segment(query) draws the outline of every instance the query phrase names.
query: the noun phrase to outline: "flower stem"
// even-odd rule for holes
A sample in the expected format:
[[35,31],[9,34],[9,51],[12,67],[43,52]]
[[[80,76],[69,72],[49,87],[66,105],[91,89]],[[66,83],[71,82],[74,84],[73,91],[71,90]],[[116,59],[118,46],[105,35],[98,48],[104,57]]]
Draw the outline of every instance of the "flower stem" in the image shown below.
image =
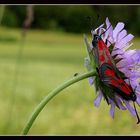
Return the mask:
[[31,115],[24,128],[22,132],[22,136],[23,135],[29,134],[28,133],[34,122],[37,117],[42,110],[49,101],[61,91],[66,88],[75,83],[81,80],[85,79],[89,77],[95,76],[96,74],[96,72],[92,71],[85,73],[81,75],[76,76],[69,80],[64,83],[56,88],[47,95],[37,106]]

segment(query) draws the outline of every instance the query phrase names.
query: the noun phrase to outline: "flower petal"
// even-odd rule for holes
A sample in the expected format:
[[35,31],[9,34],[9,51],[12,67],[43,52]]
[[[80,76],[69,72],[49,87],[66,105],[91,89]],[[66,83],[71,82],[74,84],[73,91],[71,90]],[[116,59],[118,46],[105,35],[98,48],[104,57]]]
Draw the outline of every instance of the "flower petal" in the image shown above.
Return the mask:
[[90,85],[94,85],[93,84],[95,80],[95,77],[90,77],[89,80]]
[[115,48],[117,48],[124,49],[127,43],[133,39],[135,37],[131,34],[128,34],[128,35],[124,37],[121,41],[115,44]]
[[124,52],[123,56],[129,63],[136,63],[134,62],[140,58],[138,56],[136,50],[127,50],[129,51],[125,51],[125,54]]
[[[101,35],[104,31],[105,33],[105,29],[104,28],[100,28],[99,31],[99,35]],[[103,40],[105,35],[103,33],[102,38]]]
[[111,102],[110,114],[112,118],[114,118],[115,110],[115,106],[116,106],[114,102]]
[[123,104],[120,97],[116,96],[116,99],[117,103],[120,108],[120,109],[125,110],[126,110],[126,108]]
[[127,108],[133,116],[137,116],[136,115],[135,109],[129,104],[129,102],[124,100],[124,102]]
[[107,16],[105,23],[106,21],[107,29],[111,24],[109,20]]
[[139,104],[140,106],[140,94],[136,94],[137,98],[136,100],[137,104]]
[[[138,93],[140,93],[140,86],[137,86],[136,91]],[[140,82],[137,82],[137,85],[140,85]],[[135,87],[136,87],[136,86],[135,85]]]
[[106,40],[108,36],[108,39],[110,36],[113,40],[113,28],[107,16],[106,21],[106,27],[107,25],[106,30]]
[[118,35],[117,42],[118,42],[122,39],[127,35],[127,31],[126,30],[122,30]]
[[140,73],[136,71],[131,71],[131,73],[129,77],[132,78],[140,78]]
[[98,95],[95,99],[94,101],[94,105],[97,107],[99,107],[100,103],[102,99],[102,95],[103,96],[101,92],[101,90]]
[[139,92],[140,91],[139,84],[139,83],[136,78],[132,78],[134,79],[130,79],[130,85],[133,86],[131,87],[137,91],[134,92]]
[[124,23],[120,22],[116,25],[116,26],[114,30],[113,31],[113,37],[116,42],[116,40],[117,36],[120,31],[124,28]]
[[113,56],[117,54],[121,56],[123,56],[124,52],[122,49],[118,48],[117,49],[114,45],[114,48],[111,54]]
[[[97,31],[101,29],[99,28],[103,28],[104,24],[101,24],[99,27],[94,30],[91,30],[92,37],[94,34],[97,34]],[[99,35],[100,35],[100,34],[99,33]]]

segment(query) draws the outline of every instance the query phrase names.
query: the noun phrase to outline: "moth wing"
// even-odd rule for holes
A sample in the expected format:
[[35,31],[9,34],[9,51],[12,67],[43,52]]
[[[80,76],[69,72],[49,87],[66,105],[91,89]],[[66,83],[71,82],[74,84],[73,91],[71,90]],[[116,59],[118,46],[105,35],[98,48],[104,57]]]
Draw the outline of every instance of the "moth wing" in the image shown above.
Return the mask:
[[116,71],[116,70],[113,65],[107,63],[103,63],[100,68],[99,70],[99,74],[102,81],[103,82],[106,84],[109,84],[107,85],[111,84],[111,80],[118,80],[119,79],[116,74],[117,74]]

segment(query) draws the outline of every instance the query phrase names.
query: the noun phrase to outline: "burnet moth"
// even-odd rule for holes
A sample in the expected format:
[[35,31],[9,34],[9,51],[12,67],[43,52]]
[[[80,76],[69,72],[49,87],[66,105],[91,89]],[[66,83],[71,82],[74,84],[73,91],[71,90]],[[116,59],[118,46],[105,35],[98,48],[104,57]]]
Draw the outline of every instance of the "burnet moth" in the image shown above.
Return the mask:
[[[93,38],[92,43],[93,49],[92,49],[94,53],[96,64],[96,68],[100,78],[100,82],[101,81],[103,85],[105,85],[110,88],[117,94],[122,98],[125,100],[129,101],[133,101],[133,103],[136,114],[138,120],[137,124],[140,123],[140,119],[137,112],[135,105],[136,97],[137,99],[135,92],[131,86],[131,85],[126,83],[124,79],[127,78],[123,73],[119,71],[114,62],[111,55],[108,47],[107,46],[107,42],[104,42],[102,38],[102,36],[110,27],[110,26],[100,35],[98,35],[97,30],[92,33],[93,34]],[[107,96],[103,93],[104,96],[108,103],[108,101]]]

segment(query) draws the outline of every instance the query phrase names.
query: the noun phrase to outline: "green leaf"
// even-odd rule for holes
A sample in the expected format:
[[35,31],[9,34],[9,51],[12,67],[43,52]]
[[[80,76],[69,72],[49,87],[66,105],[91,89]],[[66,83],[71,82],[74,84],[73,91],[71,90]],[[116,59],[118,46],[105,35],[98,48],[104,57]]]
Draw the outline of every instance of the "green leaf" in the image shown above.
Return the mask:
[[108,49],[110,53],[111,54],[113,50],[114,46],[112,43],[108,48]]
[[119,58],[114,60],[115,64],[116,64],[122,60],[124,58]]
[[90,60],[90,63],[93,69],[97,68],[96,67],[94,54],[92,48],[91,48],[86,36],[85,34],[84,37],[84,41],[86,45],[86,48],[89,60]]

